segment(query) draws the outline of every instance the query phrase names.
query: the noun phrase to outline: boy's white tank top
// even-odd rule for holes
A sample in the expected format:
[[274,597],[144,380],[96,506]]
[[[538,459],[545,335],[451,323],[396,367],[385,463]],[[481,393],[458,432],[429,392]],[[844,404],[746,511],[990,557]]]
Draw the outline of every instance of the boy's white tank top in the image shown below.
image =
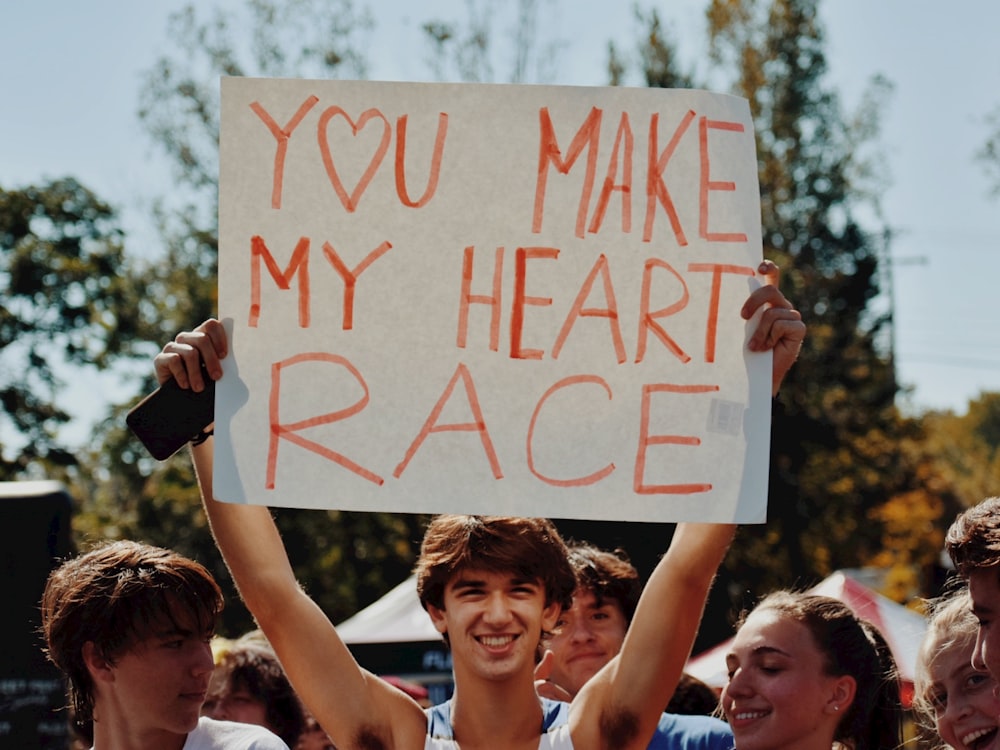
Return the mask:
[[[568,704],[542,698],[541,702],[543,711],[543,724],[539,741],[538,750],[574,750],[568,724]],[[428,717],[427,735],[424,750],[459,750],[459,745],[454,741],[450,717],[450,700],[424,710]]]
[[[568,725],[564,724],[540,735],[539,750],[573,750],[573,747]],[[453,739],[439,738],[428,736],[425,742],[424,750],[458,750],[459,746]]]

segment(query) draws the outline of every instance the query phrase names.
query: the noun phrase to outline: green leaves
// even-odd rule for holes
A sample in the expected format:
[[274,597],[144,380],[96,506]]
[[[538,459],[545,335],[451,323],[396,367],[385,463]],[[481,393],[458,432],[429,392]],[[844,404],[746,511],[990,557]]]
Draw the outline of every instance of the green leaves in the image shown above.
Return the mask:
[[58,436],[58,428],[71,418],[56,402],[70,367],[105,368],[130,353],[137,316],[136,303],[142,297],[141,281],[130,274],[124,251],[123,237],[113,210],[71,177],[17,190],[0,190],[0,287],[4,296],[0,312],[0,398],[7,427],[13,432],[0,460],[0,478],[9,479],[29,470],[41,474],[77,463]]

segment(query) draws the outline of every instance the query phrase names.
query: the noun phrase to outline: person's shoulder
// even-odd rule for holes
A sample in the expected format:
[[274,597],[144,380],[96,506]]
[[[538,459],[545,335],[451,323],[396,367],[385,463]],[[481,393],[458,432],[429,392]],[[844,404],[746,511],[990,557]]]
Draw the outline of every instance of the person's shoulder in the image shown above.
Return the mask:
[[226,721],[213,720],[207,717],[201,717],[196,728],[187,737],[183,750],[289,750],[288,746],[277,736],[267,729],[257,725]]
[[653,740],[648,746],[650,750],[731,750],[733,746],[733,737],[730,727],[726,722],[712,716],[664,713],[659,722]]

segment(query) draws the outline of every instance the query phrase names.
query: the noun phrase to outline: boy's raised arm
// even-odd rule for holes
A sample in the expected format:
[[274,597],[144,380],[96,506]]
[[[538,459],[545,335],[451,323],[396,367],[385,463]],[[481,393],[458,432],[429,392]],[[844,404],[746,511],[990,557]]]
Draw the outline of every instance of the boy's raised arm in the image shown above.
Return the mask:
[[[191,448],[202,497],[214,537],[246,605],[276,651],[294,687],[331,738],[341,746],[352,746],[366,739],[392,747],[422,747],[426,728],[426,718],[417,703],[384,681],[361,669],[327,617],[299,586],[268,507],[223,503],[214,499],[212,470],[213,439]],[[220,322],[212,319],[168,343],[154,361],[159,383],[173,377],[181,387],[204,388],[201,361],[210,378],[219,379],[227,349],[225,332]]]
[[[619,654],[591,679],[578,695],[571,708],[574,741],[579,746],[645,747],[663,710],[676,687],[697,634],[708,592],[737,528],[731,524],[680,523],[667,550],[647,582]],[[748,297],[739,314],[749,320],[759,308],[765,309],[747,347],[752,351],[773,351],[772,395],[777,395],[782,381],[797,357],[807,331],[799,313],[778,289],[779,269],[772,261],[763,261],[758,269],[765,283]]]
[[668,549],[647,582],[619,654],[585,685],[571,706],[571,724],[575,745],[583,747],[612,746],[622,748],[645,747],[680,678],[698,630],[709,590],[735,532],[734,524],[680,523],[677,527]]

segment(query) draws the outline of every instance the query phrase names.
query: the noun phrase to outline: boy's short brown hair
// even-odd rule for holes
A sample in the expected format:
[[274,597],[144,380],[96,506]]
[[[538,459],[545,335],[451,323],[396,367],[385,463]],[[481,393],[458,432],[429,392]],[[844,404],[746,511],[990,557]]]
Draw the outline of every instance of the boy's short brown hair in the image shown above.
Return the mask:
[[418,561],[415,567],[418,595],[425,610],[429,604],[443,610],[444,589],[457,572],[472,569],[488,572],[509,572],[525,579],[540,581],[545,591],[546,605],[556,603],[565,608],[570,605],[575,587],[575,577],[567,559],[566,546],[554,525],[546,519],[532,518],[465,515],[440,515],[431,521],[424,536]]
[[119,541],[101,545],[81,556],[67,560],[49,575],[41,601],[42,629],[48,658],[67,676],[70,707],[77,725],[89,723],[93,717],[93,683],[83,658],[84,644],[92,642],[98,655],[111,663],[166,623],[182,629],[195,625],[200,633],[210,636],[224,604],[222,593],[210,572],[198,563],[169,550],[131,541]]
[[572,542],[569,546],[569,561],[575,573],[577,587],[592,592],[598,606],[603,606],[607,600],[618,604],[627,623],[631,622],[642,591],[642,585],[638,572],[628,559],[627,555],[623,550],[607,551],[585,542]]
[[972,570],[1000,566],[1000,497],[989,497],[960,514],[952,524],[947,533],[945,542],[948,553],[960,575],[967,577]]

